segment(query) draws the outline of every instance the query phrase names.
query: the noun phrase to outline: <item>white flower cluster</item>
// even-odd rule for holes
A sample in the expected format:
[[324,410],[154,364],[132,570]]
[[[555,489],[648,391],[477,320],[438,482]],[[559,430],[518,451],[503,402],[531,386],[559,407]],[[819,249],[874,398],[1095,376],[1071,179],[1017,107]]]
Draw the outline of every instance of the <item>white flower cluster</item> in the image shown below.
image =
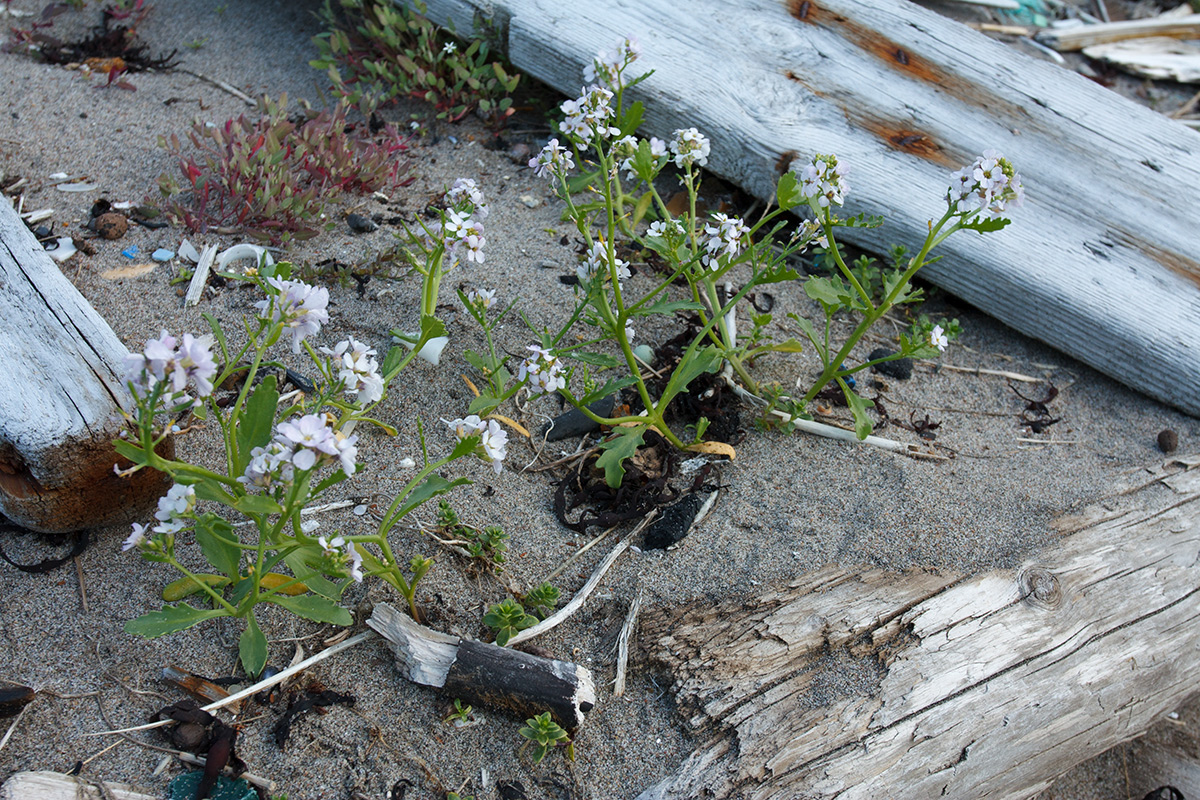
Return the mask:
[[673,154],[676,167],[683,168],[689,165],[705,166],[710,152],[710,141],[694,127],[686,129],[679,129],[674,132],[674,138],[669,144],[669,150]]
[[[160,497],[155,517],[159,521],[150,531],[156,534],[174,534],[183,530],[189,523],[187,516],[195,509],[196,499],[194,487],[175,483],[164,497]],[[136,547],[140,548],[148,543],[147,527],[133,522],[131,533],[121,547],[124,552]]]
[[524,381],[529,377],[529,387],[532,394],[539,394],[545,392],[554,392],[566,386],[566,381],[562,373],[562,365],[558,358],[545,349],[530,344],[527,348],[533,354],[525,359],[519,370],[518,381]]
[[702,257],[702,263],[711,270],[719,269],[721,257],[733,258],[741,251],[743,237],[750,233],[750,229],[740,217],[729,217],[722,213],[716,213],[711,216],[716,224],[704,227],[708,238],[705,244],[705,252]]
[[613,94],[609,89],[594,85],[583,89],[580,98],[564,101],[560,107],[567,117],[559,124],[560,132],[586,140],[593,131],[602,138],[619,135],[620,130],[607,124],[616,115],[611,105]]
[[357,450],[356,446],[357,436],[353,435],[348,437],[333,429],[327,415],[309,414],[294,420],[288,420],[277,424],[275,428],[275,441],[292,450],[290,460],[296,469],[305,470],[336,460],[347,476],[355,475]]
[[291,459],[293,450],[279,441],[272,441],[264,447],[254,447],[251,452],[251,459],[242,475],[236,479],[248,488],[269,489],[277,485],[290,486],[294,477],[294,469]]
[[482,222],[477,219],[473,219],[470,213],[451,209],[447,211],[443,226],[443,230],[448,244],[448,248],[452,253],[460,243],[465,246],[467,253],[467,260],[479,263],[483,263],[485,259],[482,249],[486,242]]
[[1016,172],[1011,163],[996,150],[987,150],[969,166],[952,174],[948,198],[949,206],[958,214],[969,214],[979,211],[985,211],[994,216],[1002,214],[1008,206],[1019,207],[1023,203],[1024,191],[1020,175]]
[[330,320],[327,310],[329,298],[328,289],[321,287],[313,287],[301,281],[285,280],[272,277],[266,282],[275,292],[272,296],[255,304],[256,309],[272,314],[268,321],[273,324],[282,321],[292,337],[293,352],[298,353],[303,339],[320,331],[322,325]]
[[564,147],[560,146],[558,138],[552,138],[538,154],[528,162],[528,166],[533,169],[536,176],[540,178],[553,177],[563,179],[575,166],[572,153]]
[[483,289],[470,289],[466,295],[468,303],[481,313],[485,312],[491,308],[495,301],[495,290]]
[[808,245],[814,242],[820,247],[828,249],[828,238],[824,235],[821,223],[814,220],[805,220],[798,226],[793,240],[804,243],[802,249],[796,252],[801,253],[807,249]]
[[[625,172],[627,180],[633,180],[636,176],[633,157],[637,152],[639,144],[636,138],[632,136],[625,136],[614,145],[614,153],[626,156],[619,167]],[[652,136],[649,141],[651,155],[656,159],[669,155],[667,142]]]
[[501,473],[506,455],[507,435],[496,420],[483,420],[476,415],[470,415],[465,418],[461,418],[450,421],[442,420],[451,430],[459,441],[474,436],[480,436],[480,445],[476,452],[482,459],[490,463],[497,474]]
[[322,536],[318,537],[318,544],[324,552],[325,557],[331,559],[335,565],[340,567],[348,565],[350,576],[357,582],[361,583],[363,579],[363,574],[361,570],[363,559],[353,542],[349,542],[343,537],[338,535],[329,540]]
[[475,180],[468,178],[458,178],[447,192],[445,198],[448,205],[455,206],[470,204],[471,214],[481,222],[487,218],[489,211],[483,194]]
[[798,171],[795,167],[800,162],[794,162],[793,171],[798,173],[800,181],[800,189],[803,196],[811,202],[815,202],[821,208],[827,208],[831,204],[842,205],[850,187],[844,176],[850,171],[848,166],[839,162],[836,156],[817,154],[811,162]]
[[146,343],[143,353],[127,355],[124,364],[126,381],[132,383],[139,392],[148,391],[160,382],[169,381],[171,394],[175,396],[182,395],[190,381],[199,396],[209,396],[213,389],[211,381],[216,371],[211,350],[213,339],[212,335],[196,337],[191,334],[184,334],[181,344],[164,329],[158,339],[152,339]]
[[357,402],[364,407],[383,398],[384,383],[375,358],[376,350],[367,346],[352,337],[337,344],[333,349],[322,347],[321,351],[331,357],[330,372],[335,372],[348,394],[354,395]]
[[[602,280],[608,278],[608,256],[606,247],[603,241],[598,241],[590,246],[584,260],[577,268],[577,277],[581,286],[587,289],[595,275],[600,275]],[[614,256],[613,262],[618,280],[622,281],[631,278],[631,273],[628,262]]]
[[661,238],[665,239],[673,235],[677,236],[683,234],[683,227],[677,220],[673,219],[654,221],[648,226],[647,235],[649,237]]
[[591,64],[585,66],[583,73],[584,81],[589,84],[599,82],[603,83],[614,89],[619,88],[620,76],[621,71],[641,55],[641,47],[638,41],[632,37],[626,37],[613,51],[597,53]]
[[336,461],[348,477],[356,472],[357,436],[346,436],[332,428],[328,416],[311,414],[276,424],[274,439],[265,446],[251,450],[251,459],[244,472],[237,480],[249,488],[268,488],[291,485],[296,470],[306,471]]
[[938,348],[938,350],[944,352],[948,344],[948,338],[940,325],[935,325],[930,332],[930,341],[932,345]]

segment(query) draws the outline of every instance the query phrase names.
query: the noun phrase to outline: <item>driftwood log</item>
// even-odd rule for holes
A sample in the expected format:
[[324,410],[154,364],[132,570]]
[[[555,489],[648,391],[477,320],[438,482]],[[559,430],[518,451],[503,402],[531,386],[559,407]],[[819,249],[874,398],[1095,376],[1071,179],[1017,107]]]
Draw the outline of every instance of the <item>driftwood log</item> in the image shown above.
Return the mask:
[[1125,753],[1125,761],[1128,765],[1128,794],[1140,798],[1165,785],[1174,787],[1186,798],[1200,798],[1200,695],[1196,695],[1172,715],[1152,728],[1146,735],[1132,742]]
[[596,702],[594,685],[589,669],[572,663],[536,656],[504,647],[460,638],[428,629],[384,602],[376,605],[368,624],[388,641],[401,671],[412,682],[441,689],[447,695],[474,704],[507,711],[523,719],[548,711],[557,723],[573,735]]
[[1073,766],[1141,733],[1200,687],[1200,456],[1173,465],[1144,487],[1121,498],[1122,511],[1101,506],[1059,523],[1063,540],[1017,569],[974,576],[917,571],[902,574],[823,568],[765,596],[648,615],[643,622],[642,649],[674,676],[676,699],[692,727],[707,736],[675,774],[641,795],[641,800],[676,798],[1028,798]]
[[43,772],[20,772],[13,775],[0,786],[0,800],[157,800],[158,796],[127,785],[97,781],[59,773]]
[[105,322],[60,271],[7,202],[0,202],[0,349],[5,367],[4,381],[0,381],[0,514],[27,528],[45,532],[65,532],[103,524],[125,522],[134,518],[170,487],[164,475],[145,469],[128,479],[115,476],[112,465],[120,461],[110,444],[123,426],[121,410],[130,407],[131,399],[122,382],[122,362],[128,351]]
[[1195,415],[1200,408],[1200,246],[1191,199],[1200,180],[1200,140],[1195,132],[1075,74],[1012,49],[937,13],[902,0],[721,0],[565,3],[549,0],[427,0],[430,17],[460,31],[487,30],[518,69],[574,97],[580,89],[584,64],[630,34],[640,39],[645,53],[638,65],[656,74],[630,91],[646,105],[644,132],[666,138],[676,129],[696,126],[713,139],[709,169],[763,198],[770,197],[781,158],[833,152],[851,166],[848,210],[888,216],[884,228],[846,231],[845,237],[879,253],[895,241],[913,248],[924,235],[927,220],[941,215],[950,173],[987,148],[999,149],[1023,174],[1029,199],[1010,228],[994,236],[959,235],[946,242],[943,261],[922,272],[928,279],[1027,335],[1034,336],[1140,391]]

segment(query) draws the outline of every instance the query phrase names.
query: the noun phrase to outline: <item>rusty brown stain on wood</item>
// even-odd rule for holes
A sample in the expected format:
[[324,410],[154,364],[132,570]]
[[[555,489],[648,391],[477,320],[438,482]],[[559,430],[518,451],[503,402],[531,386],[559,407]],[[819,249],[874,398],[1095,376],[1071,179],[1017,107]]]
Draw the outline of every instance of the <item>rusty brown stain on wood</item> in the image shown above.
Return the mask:
[[963,79],[871,29],[835,12],[825,9],[811,0],[788,0],[787,8],[791,16],[804,23],[821,27],[843,38],[865,52],[869,53],[886,66],[910,78],[930,85],[969,105],[988,110],[989,114],[1015,121],[1019,119],[1028,124],[1031,117],[1023,107],[983,90],[980,84]]
[[1143,256],[1185,279],[1200,289],[1200,262],[1174,251],[1157,246],[1125,230],[1117,228],[1110,228],[1110,233],[1121,245],[1140,252]]
[[787,70],[783,73],[787,79],[800,84],[814,94],[837,104],[842,110],[850,124],[869,131],[891,149],[912,155],[950,169],[961,167],[960,159],[946,152],[933,137],[900,122],[883,119],[877,114],[871,114],[862,108],[838,102],[836,98],[814,87],[791,70]]

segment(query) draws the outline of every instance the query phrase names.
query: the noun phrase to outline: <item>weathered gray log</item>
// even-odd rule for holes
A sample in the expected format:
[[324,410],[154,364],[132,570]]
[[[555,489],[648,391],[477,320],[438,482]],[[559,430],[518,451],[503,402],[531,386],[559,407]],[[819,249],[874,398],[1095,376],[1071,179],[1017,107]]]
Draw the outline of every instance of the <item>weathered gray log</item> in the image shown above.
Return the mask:
[[0,786],[0,800],[156,800],[158,796],[147,790],[143,791],[127,785],[90,780],[80,777],[45,771],[37,772],[28,771],[14,774]]
[[918,571],[902,574],[824,568],[765,596],[649,615],[643,622],[643,648],[674,675],[676,698],[691,725],[709,736],[674,775],[644,793],[641,800],[676,798],[1028,798],[1076,764],[1140,734],[1200,686],[1200,459],[1194,456],[1178,471],[1122,499],[1123,510],[1091,509],[1079,517],[1059,520],[1063,541],[1014,570],[974,577]]
[[1196,237],[1195,187],[1200,184],[1200,141],[1196,133],[1062,68],[1025,55],[953,21],[904,0],[704,0],[600,0],[584,4],[551,0],[427,0],[430,16],[463,31],[490,26],[515,67],[575,97],[582,83],[581,68],[629,34],[641,39],[645,56],[634,66],[657,71],[631,93],[646,104],[644,131],[664,138],[677,128],[696,126],[714,141],[709,168],[763,198],[771,195],[777,163],[785,153],[835,153],[852,168],[847,210],[888,216],[885,228],[846,231],[847,238],[878,252],[895,241],[914,247],[924,235],[927,220],[942,215],[950,172],[990,147],[1006,154],[1023,174],[1029,200],[1008,230],[982,238],[960,234],[946,242],[943,261],[925,270],[927,278],[1025,334],[1036,337],[1142,392],[1196,415],[1200,411],[1200,239]]
[[408,679],[416,683],[442,689],[448,695],[473,704],[506,710],[524,719],[549,710],[555,721],[573,735],[596,702],[594,684],[589,670],[577,664],[536,656],[507,648],[440,633],[424,627],[385,603],[376,605],[368,624],[387,640],[396,657],[398,666]]
[[105,322],[58,269],[6,200],[0,203],[0,355],[4,360],[4,380],[0,382],[0,513],[22,526],[45,532],[65,532],[98,525],[130,521],[169,488],[164,475],[145,469],[126,479],[114,475],[113,464],[119,462],[111,443],[123,426],[121,408],[130,408],[132,400],[122,382],[122,362],[128,351]]
[[1144,736],[1131,743],[1125,756],[1128,767],[1129,795],[1140,798],[1160,787],[1168,785],[1178,789],[1185,798],[1200,798],[1200,695],[1196,695],[1179,709],[1177,713],[1156,725]]

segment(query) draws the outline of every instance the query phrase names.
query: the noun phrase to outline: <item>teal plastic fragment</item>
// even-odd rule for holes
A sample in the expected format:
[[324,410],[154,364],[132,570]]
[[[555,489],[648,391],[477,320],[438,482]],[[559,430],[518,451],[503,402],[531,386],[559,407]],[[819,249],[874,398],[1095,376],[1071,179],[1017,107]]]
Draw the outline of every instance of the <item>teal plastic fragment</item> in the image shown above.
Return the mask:
[[[209,796],[213,800],[257,800],[258,796],[255,790],[243,779],[231,779],[221,774]],[[193,800],[198,786],[203,776],[203,770],[194,770],[182,774],[173,779],[168,786],[168,800]]]

